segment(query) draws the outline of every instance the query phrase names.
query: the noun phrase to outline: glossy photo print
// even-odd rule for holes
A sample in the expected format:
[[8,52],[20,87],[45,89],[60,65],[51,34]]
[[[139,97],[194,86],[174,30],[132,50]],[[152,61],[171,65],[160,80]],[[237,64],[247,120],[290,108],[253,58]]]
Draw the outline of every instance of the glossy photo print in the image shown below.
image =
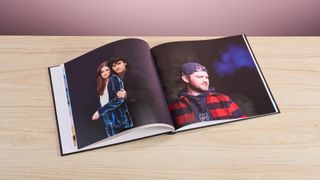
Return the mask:
[[174,42],[161,45],[154,48],[152,50],[158,68],[159,74],[167,100],[168,106],[176,128],[177,129],[187,125],[199,122],[229,119],[241,119],[274,113],[279,111],[270,92],[260,69],[252,53],[249,45],[244,35],[230,37],[212,40],[196,41]]
[[69,62],[65,63],[65,70],[72,113],[72,118],[74,126],[76,142],[78,148],[82,148],[91,144],[107,138],[113,137],[123,132],[133,128],[154,123],[161,123],[172,124],[171,120],[167,111],[162,91],[150,52],[150,48],[146,42],[136,39],[124,39],[106,45],[89,52]]

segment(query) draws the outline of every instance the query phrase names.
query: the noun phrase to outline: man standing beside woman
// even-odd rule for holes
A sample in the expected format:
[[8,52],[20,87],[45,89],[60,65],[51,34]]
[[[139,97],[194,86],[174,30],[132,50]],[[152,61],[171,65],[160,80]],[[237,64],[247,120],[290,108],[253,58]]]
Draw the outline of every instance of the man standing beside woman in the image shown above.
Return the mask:
[[[117,56],[118,57],[113,57],[108,61],[108,65],[123,81],[125,88],[117,93],[117,98],[124,98],[131,116],[136,126],[148,124],[156,122],[157,117],[155,112],[154,103],[154,93],[151,86],[146,78],[146,73],[143,73],[134,69],[129,62],[125,57]],[[137,65],[142,66],[137,61]]]

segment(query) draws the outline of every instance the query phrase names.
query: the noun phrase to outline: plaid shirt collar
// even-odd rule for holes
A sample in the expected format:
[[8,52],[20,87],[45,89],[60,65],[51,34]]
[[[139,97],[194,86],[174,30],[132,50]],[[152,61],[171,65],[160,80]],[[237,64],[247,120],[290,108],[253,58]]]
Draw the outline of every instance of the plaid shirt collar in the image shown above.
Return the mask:
[[[208,94],[212,95],[213,94],[217,94],[216,90],[214,89],[216,88],[210,87],[208,91],[203,93],[198,96],[200,96],[204,95],[205,96]],[[193,96],[188,94],[187,93],[186,87],[185,89],[184,89],[178,93],[178,97],[181,97],[179,99],[184,97]]]

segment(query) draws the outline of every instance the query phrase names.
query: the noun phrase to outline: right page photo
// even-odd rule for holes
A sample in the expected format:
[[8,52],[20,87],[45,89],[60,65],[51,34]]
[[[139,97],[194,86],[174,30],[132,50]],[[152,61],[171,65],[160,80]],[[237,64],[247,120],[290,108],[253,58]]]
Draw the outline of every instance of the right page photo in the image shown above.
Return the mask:
[[229,37],[210,40],[192,41],[185,41],[166,43],[152,48],[152,54],[156,63],[159,76],[163,87],[167,102],[176,130],[178,131],[244,119],[272,114],[280,112],[259,66],[255,58],[245,35],[238,35]]

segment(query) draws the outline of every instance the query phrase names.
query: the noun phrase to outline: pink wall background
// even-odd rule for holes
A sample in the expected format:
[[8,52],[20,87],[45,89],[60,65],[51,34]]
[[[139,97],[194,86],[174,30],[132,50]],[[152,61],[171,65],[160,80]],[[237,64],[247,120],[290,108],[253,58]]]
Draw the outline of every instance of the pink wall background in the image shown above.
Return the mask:
[[244,0],[240,1],[222,0],[109,0],[0,0],[0,34],[5,35],[134,35],[220,35],[224,36],[244,33],[248,35],[320,35],[320,0]]

